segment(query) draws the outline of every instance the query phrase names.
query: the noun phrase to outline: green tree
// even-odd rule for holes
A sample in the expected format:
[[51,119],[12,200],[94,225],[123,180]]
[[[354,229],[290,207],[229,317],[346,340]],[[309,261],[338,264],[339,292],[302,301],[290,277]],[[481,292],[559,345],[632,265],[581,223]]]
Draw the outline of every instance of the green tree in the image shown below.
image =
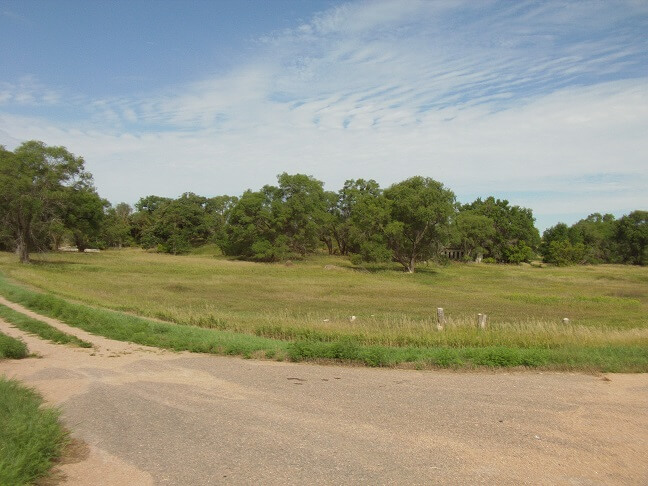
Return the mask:
[[355,264],[362,262],[384,262],[393,260],[393,253],[388,244],[386,230],[391,221],[391,201],[386,198],[376,182],[372,180],[366,181],[362,179],[347,181],[341,192],[340,204],[343,209],[343,214],[349,214],[346,224],[348,228],[347,239],[347,248],[351,255],[351,261]]
[[450,219],[454,211],[455,196],[453,192],[444,188],[443,184],[432,179],[418,176],[393,185],[384,191],[384,196],[390,203],[391,220],[385,229],[385,234],[388,248],[392,251],[393,259],[401,264],[410,273],[415,272],[415,266],[418,261],[425,260],[437,254],[444,243]]
[[648,211],[637,210],[619,219],[616,224],[616,229],[614,237],[618,245],[619,256],[623,262],[638,265],[648,265]]
[[534,224],[534,219],[531,209],[515,206],[510,206],[507,200],[496,199],[491,196],[484,200],[478,199],[472,203],[463,206],[461,210],[471,210],[478,214],[489,217],[493,221],[495,228],[495,234],[485,248],[486,252],[485,256],[493,258],[498,262],[511,263],[517,263],[529,260],[540,243],[540,235]]
[[269,198],[267,192],[247,190],[238,200],[231,210],[226,228],[227,237],[222,249],[226,255],[236,256],[246,259],[261,261],[275,261],[285,258],[289,251],[285,241],[278,240]]
[[210,235],[210,221],[205,209],[207,199],[192,193],[185,193],[176,200],[161,202],[153,211],[153,223],[149,230],[150,243],[156,242],[158,250],[166,253],[177,254],[187,253],[192,247],[199,246],[207,242]]
[[67,230],[63,221],[60,217],[57,217],[52,220],[48,226],[51,243],[51,247],[53,251],[58,251],[67,232]]
[[558,266],[565,266],[581,262],[585,252],[585,246],[581,243],[572,244],[568,239],[555,239],[550,241],[543,247],[543,259],[545,262],[554,264]]
[[73,241],[79,252],[82,252],[91,245],[95,246],[99,244],[100,235],[105,214],[103,210],[110,205],[107,201],[101,198],[93,187],[70,187],[66,192],[65,198],[67,203],[63,218],[63,222],[65,226],[71,234]]
[[334,241],[337,241],[337,250],[341,255],[339,241],[336,237],[336,231],[339,227],[341,222],[338,210],[338,196],[335,192],[329,191],[324,192],[325,210],[322,214],[318,232],[320,241],[326,245],[329,255],[335,254]]
[[452,237],[453,246],[464,251],[464,258],[474,260],[479,254],[483,255],[486,251],[485,248],[492,244],[492,240],[496,232],[493,220],[486,216],[477,213],[471,210],[459,211],[453,222]]
[[170,198],[152,195],[141,198],[135,205],[136,211],[132,214],[131,221],[131,234],[137,244],[146,249],[157,247],[158,241],[153,232],[153,227],[156,217],[156,210],[172,201]]
[[588,263],[614,263],[620,261],[617,248],[617,244],[614,237],[616,229],[615,217],[611,214],[602,215],[599,213],[594,213],[574,224],[569,230],[569,238],[572,244],[583,243],[585,250],[583,257],[583,262]]
[[124,246],[129,246],[132,242],[132,224],[131,220],[133,211],[130,205],[122,202],[113,207],[112,206],[107,209],[102,230],[102,237],[106,246],[122,248]]
[[323,183],[309,176],[301,174],[291,175],[285,173],[278,175],[278,186],[266,186],[259,192],[247,191],[232,208],[227,229],[227,241],[224,253],[258,261],[276,261],[288,258],[301,257],[316,250],[327,218],[327,200],[323,188]]
[[4,229],[17,253],[21,262],[28,263],[31,250],[47,249],[49,241],[49,225],[57,219],[65,220],[65,213],[74,209],[70,207],[70,197],[84,191],[92,191],[92,175],[85,171],[83,159],[72,154],[63,147],[50,147],[39,141],[30,141],[22,144],[12,152],[0,146],[0,220]]
[[341,255],[352,253],[359,254],[364,261],[381,261],[389,254],[384,236],[384,230],[389,220],[389,202],[382,196],[382,191],[375,180],[356,179],[358,180],[347,180],[338,194],[337,206],[334,213],[336,215],[333,235]]
[[226,229],[232,209],[236,204],[239,198],[231,196],[224,195],[208,198],[205,204],[205,209],[208,219],[208,224],[210,232],[210,240],[215,243],[223,250],[227,238]]
[[299,174],[292,175],[285,173],[278,175],[278,187],[276,188],[266,186],[271,198],[273,215],[278,232],[285,237],[291,252],[298,255],[303,256],[316,250],[319,240],[319,229],[325,220],[327,212],[326,198],[323,188],[323,183],[310,176]]

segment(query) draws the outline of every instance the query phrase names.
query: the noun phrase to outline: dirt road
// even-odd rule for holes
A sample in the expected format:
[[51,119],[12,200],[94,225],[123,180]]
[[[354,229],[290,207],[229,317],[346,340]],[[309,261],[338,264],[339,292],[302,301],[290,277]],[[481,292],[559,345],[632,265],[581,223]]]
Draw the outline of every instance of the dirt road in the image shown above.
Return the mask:
[[110,485],[176,484],[181,485],[232,484],[624,484],[648,485],[648,375],[609,375],[605,377],[576,374],[519,372],[479,373],[430,372],[324,366],[270,362],[170,352],[103,339],[50,320],[56,326],[96,344],[95,350],[54,345],[27,335],[0,321],[0,331],[23,338],[42,358],[0,362],[0,373],[22,380],[40,390],[49,402],[62,407],[64,420],[80,443],[70,462],[59,467],[60,482],[65,484]]

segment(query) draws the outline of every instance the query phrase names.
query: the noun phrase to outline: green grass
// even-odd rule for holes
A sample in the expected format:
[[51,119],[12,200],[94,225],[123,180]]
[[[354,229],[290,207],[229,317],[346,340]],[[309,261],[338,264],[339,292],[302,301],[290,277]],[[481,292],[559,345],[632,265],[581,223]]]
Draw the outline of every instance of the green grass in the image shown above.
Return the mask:
[[29,333],[35,334],[42,338],[55,343],[64,344],[69,344],[75,346],[86,348],[92,347],[91,343],[80,339],[75,336],[68,334],[57,329],[44,322],[32,318],[0,304],[0,318],[11,323],[17,328]]
[[25,387],[15,380],[10,380],[0,376],[0,484],[16,486],[29,484],[48,473],[55,459],[59,457],[67,439],[67,435],[58,421],[59,410],[42,407],[42,398],[33,390]]
[[27,346],[22,341],[6,335],[0,332],[0,359],[20,359],[25,358],[28,354]]
[[[408,366],[417,368],[448,367],[458,368],[523,366],[556,369],[639,372],[648,370],[648,339],[645,327],[593,325],[565,325],[549,321],[491,322],[486,330],[477,329],[472,319],[451,319],[444,331],[438,332],[432,322],[417,322],[406,315],[390,320],[369,317],[337,327],[294,317],[288,311],[278,312],[278,322],[257,313],[257,326],[234,328],[224,319],[204,319],[202,326],[167,323],[69,301],[52,294],[42,294],[0,278],[0,294],[33,310],[106,337],[169,349],[275,359],[308,360],[329,360],[357,362],[372,366]],[[287,267],[272,265],[255,266],[262,274],[278,272],[280,277]],[[164,268],[169,278],[176,271],[188,271],[181,265],[184,261],[173,259],[174,269]],[[202,282],[197,275],[193,280],[184,280],[183,285],[199,288]],[[47,272],[47,263],[27,268],[27,272]],[[149,255],[138,252],[119,252],[129,257],[148,259]],[[153,255],[159,267],[169,262],[164,256]],[[73,274],[82,262],[62,267]],[[220,266],[240,263],[217,260],[212,270]],[[346,269],[318,270],[322,273],[346,272]],[[310,274],[315,274],[312,263],[303,265]],[[253,296],[241,293],[240,300],[252,300]],[[350,270],[351,275],[363,277],[366,273]],[[211,259],[202,258],[204,265],[210,267]],[[192,268],[189,256],[189,269],[199,273],[200,269]],[[100,268],[92,272],[100,274],[106,271]],[[513,295],[508,287],[506,295]],[[385,279],[392,276],[385,272]]]
[[[420,266],[416,274],[408,275],[394,266],[378,266],[361,269],[352,266],[348,260],[340,257],[319,256],[296,262],[291,266],[233,261],[214,255],[215,249],[206,246],[205,255],[171,256],[129,249],[91,254],[64,253],[35,256],[33,265],[19,265],[12,254],[0,254],[0,265],[7,276],[36,288],[79,302],[170,322],[286,340],[334,341],[350,337],[366,345],[399,346],[480,346],[553,347],[585,343],[598,346],[610,344],[648,345],[648,268],[606,265],[559,268],[522,266],[453,264],[446,266]],[[436,307],[443,307],[451,322],[445,333],[436,332]],[[474,325],[477,313],[487,313],[491,327],[488,333],[479,332]],[[561,327],[562,317],[570,318],[572,326]],[[351,315],[358,316],[356,321],[348,322]]]
[[55,296],[34,292],[9,283],[0,276],[0,294],[13,301],[21,304],[36,312],[52,317],[95,334],[122,341],[126,341],[180,351],[185,350],[197,352],[251,356],[258,351],[267,351],[278,357],[288,344],[280,341],[259,337],[243,335],[226,331],[216,332],[212,330],[191,326],[185,326],[155,321],[104,309],[93,308],[79,303],[71,303]]

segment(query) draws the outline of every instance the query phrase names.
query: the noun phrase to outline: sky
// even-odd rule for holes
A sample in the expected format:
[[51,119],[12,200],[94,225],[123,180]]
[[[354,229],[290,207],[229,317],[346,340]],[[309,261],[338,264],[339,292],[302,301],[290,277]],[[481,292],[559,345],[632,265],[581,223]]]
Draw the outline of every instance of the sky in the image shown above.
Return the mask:
[[115,204],[123,201],[132,204],[146,195],[177,197],[186,191],[206,196],[235,195],[276,182],[277,173],[304,173],[323,181],[327,190],[338,191],[347,179],[376,179],[383,188],[417,174],[440,181],[464,203],[492,195],[532,209],[540,231],[559,222],[573,223],[595,212],[622,215],[637,209],[648,210],[648,0],[582,1],[396,0],[392,1],[276,0],[162,0],[94,1],[0,0],[0,144],[11,150],[24,141],[36,139],[83,156],[100,195]]

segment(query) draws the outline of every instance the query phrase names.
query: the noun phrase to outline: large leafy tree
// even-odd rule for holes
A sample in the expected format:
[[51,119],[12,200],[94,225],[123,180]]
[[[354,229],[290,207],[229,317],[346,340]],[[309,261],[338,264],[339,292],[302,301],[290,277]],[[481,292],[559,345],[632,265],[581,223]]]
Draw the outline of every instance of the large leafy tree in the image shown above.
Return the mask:
[[278,175],[278,186],[265,186],[260,192],[247,191],[231,209],[227,230],[227,241],[223,248],[227,254],[240,256],[244,258],[261,261],[275,261],[295,257],[301,257],[316,250],[322,235],[322,227],[326,224],[327,212],[327,198],[323,188],[323,183],[309,176],[301,174],[290,175],[285,173]]
[[574,224],[569,230],[569,239],[572,244],[582,243],[584,246],[583,262],[588,263],[612,263],[620,261],[617,250],[618,246],[614,238],[616,227],[616,222],[615,217],[611,214],[606,214],[594,213]]
[[283,173],[278,176],[278,188],[265,187],[270,196],[272,203],[273,216],[279,233],[284,236],[291,252],[300,256],[313,252],[318,246],[320,229],[327,215],[326,195],[323,189],[323,183],[313,177],[302,174],[292,174]]
[[157,245],[157,241],[153,233],[153,227],[156,217],[156,211],[161,207],[171,202],[171,198],[164,197],[153,195],[149,195],[140,199],[135,205],[136,211],[132,214],[131,221],[131,234],[136,242],[144,248],[152,248]]
[[454,219],[451,233],[453,246],[454,246],[464,251],[464,258],[472,260],[479,255],[483,255],[486,247],[492,244],[492,240],[496,232],[493,220],[486,216],[479,214],[472,210],[465,210],[459,212]]
[[63,224],[69,231],[76,247],[78,251],[82,252],[91,245],[95,245],[99,244],[100,236],[102,230],[105,214],[105,209],[110,206],[107,200],[101,198],[93,187],[69,187],[66,196],[67,202],[63,215]]
[[534,224],[534,219],[531,209],[518,206],[510,206],[507,200],[496,199],[491,196],[484,200],[478,199],[470,204],[463,206],[461,210],[470,210],[477,214],[489,217],[493,221],[495,228],[495,233],[489,244],[485,248],[487,257],[494,258],[497,262],[512,263],[519,263],[523,261],[529,261],[540,242],[540,235]]
[[47,248],[49,243],[49,229],[54,221],[66,221],[66,212],[72,211],[73,197],[80,193],[93,191],[91,174],[85,171],[83,159],[72,154],[63,147],[50,147],[39,141],[30,141],[22,144],[12,152],[0,146],[0,219],[5,237],[10,239],[11,245],[15,248],[21,262],[29,262],[31,251]]
[[210,240],[218,245],[222,250],[227,240],[226,229],[232,209],[236,204],[239,198],[232,196],[223,195],[207,199],[205,205],[205,211],[207,216],[208,226],[210,230]]
[[[335,253],[334,242],[336,239],[336,230],[340,222],[340,219],[338,211],[338,195],[332,191],[324,191],[324,206],[325,210],[321,214],[321,223],[318,228],[318,233],[320,241],[326,245],[329,254],[331,255]],[[342,254],[338,243],[337,253]]]
[[385,247],[384,236],[384,228],[388,222],[389,216],[388,202],[382,196],[382,191],[375,180],[356,179],[358,180],[347,180],[342,188],[338,193],[338,200],[335,212],[336,220],[333,232],[340,254],[345,255],[351,253],[360,254],[366,260],[378,260],[383,258],[379,255],[385,251],[375,251],[381,247]]
[[255,191],[247,190],[238,200],[229,213],[229,219],[226,229],[226,237],[222,248],[225,254],[253,260],[268,261],[281,260],[288,252],[287,247],[277,240],[277,234],[273,222],[272,213],[268,196],[264,191]]
[[616,229],[614,237],[618,245],[619,256],[623,262],[638,265],[648,265],[648,211],[637,210],[619,219],[616,224]]
[[549,228],[543,233],[542,242],[540,246],[540,252],[545,262],[554,264],[560,266],[564,266],[583,262],[586,251],[585,245],[580,241],[575,241],[574,236],[574,232],[565,223],[559,223],[554,226]]
[[603,215],[595,213],[569,227],[563,222],[545,230],[540,248],[544,261],[558,265],[565,265],[577,263],[626,263],[644,265],[648,264],[648,211],[637,210],[617,220],[610,214]]
[[450,218],[454,211],[455,197],[453,192],[445,188],[441,183],[429,178],[417,176],[393,185],[384,191],[384,196],[390,203],[391,220],[385,229],[387,245],[392,252],[394,260],[398,262],[410,273],[414,272],[416,263],[436,255],[445,242]]
[[393,260],[393,253],[388,244],[386,230],[391,221],[391,201],[386,198],[376,182],[372,180],[366,181],[362,179],[354,180],[347,181],[340,194],[340,205],[343,214],[349,215],[346,224],[348,229],[347,236],[347,248],[353,263],[368,262],[381,262]]
[[159,205],[154,211],[153,223],[149,230],[151,241],[156,243],[159,250],[167,253],[178,254],[185,253],[191,249],[207,242],[210,235],[210,221],[205,209],[207,199],[192,193],[186,193],[177,199],[165,202]]
[[113,207],[112,206],[107,209],[102,230],[102,237],[103,241],[106,246],[122,248],[124,246],[129,246],[132,242],[132,209],[129,204],[122,202]]

